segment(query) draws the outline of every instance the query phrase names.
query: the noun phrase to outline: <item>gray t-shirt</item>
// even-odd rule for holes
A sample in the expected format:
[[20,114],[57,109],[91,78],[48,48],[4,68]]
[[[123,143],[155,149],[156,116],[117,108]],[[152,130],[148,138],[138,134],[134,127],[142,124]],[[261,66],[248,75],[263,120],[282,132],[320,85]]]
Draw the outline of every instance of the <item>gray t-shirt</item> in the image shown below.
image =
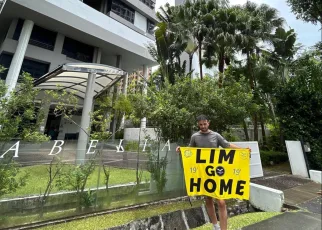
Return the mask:
[[211,148],[217,148],[220,146],[224,148],[226,148],[230,146],[229,142],[226,140],[218,133],[211,131],[208,133],[201,133],[200,131],[192,135],[189,146],[192,147]]

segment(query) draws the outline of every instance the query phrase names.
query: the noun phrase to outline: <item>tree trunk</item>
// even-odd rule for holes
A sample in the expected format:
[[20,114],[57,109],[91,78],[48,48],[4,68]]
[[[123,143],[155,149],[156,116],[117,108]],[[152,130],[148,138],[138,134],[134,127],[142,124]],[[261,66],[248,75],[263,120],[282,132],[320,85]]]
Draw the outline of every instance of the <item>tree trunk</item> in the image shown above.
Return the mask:
[[218,67],[219,73],[219,77],[218,84],[219,88],[222,88],[224,75],[225,59],[223,54],[220,54],[219,58]]
[[189,54],[189,72],[193,71],[192,70],[192,65],[193,57],[193,53],[191,54]]
[[250,87],[253,91],[254,89],[254,84],[252,72],[252,69],[250,57],[250,53],[248,51],[247,53],[247,63],[249,78]]
[[243,122],[243,127],[246,139],[246,141],[250,141],[250,140],[247,127],[245,120]]
[[258,118],[256,113],[254,113],[253,117],[253,121],[254,135],[254,141],[258,141],[258,127],[257,122],[258,124]]
[[277,121],[276,123],[276,117],[273,103],[272,102],[270,95],[268,93],[267,97],[271,110],[272,115],[273,117],[274,123],[276,126]]
[[[249,77],[249,82],[251,90],[252,90],[253,98],[254,101],[256,95],[254,93],[255,85],[254,78],[252,70],[251,62],[250,53],[251,52],[247,51],[247,65]],[[257,127],[258,119],[256,111],[253,115],[253,119],[254,137],[254,141],[258,141],[258,125]]]
[[264,123],[262,112],[260,112],[260,118],[261,130],[262,134],[263,146],[265,147],[267,146],[267,142]]
[[202,53],[202,48],[201,50],[202,46],[201,41],[199,41],[198,44],[199,56],[199,60],[200,74],[200,79],[203,80],[203,76],[202,65],[202,55],[201,57]]

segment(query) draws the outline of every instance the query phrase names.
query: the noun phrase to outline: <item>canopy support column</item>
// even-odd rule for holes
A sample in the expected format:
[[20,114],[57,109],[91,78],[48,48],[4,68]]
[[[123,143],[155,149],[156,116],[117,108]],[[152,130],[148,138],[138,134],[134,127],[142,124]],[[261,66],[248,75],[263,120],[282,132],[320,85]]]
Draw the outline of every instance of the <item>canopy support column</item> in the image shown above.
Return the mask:
[[92,112],[94,92],[94,87],[96,78],[96,74],[94,73],[89,73],[88,76],[87,85],[85,95],[83,108],[82,113],[79,136],[77,146],[76,164],[83,164],[85,161],[85,157],[89,135],[90,135],[90,113]]

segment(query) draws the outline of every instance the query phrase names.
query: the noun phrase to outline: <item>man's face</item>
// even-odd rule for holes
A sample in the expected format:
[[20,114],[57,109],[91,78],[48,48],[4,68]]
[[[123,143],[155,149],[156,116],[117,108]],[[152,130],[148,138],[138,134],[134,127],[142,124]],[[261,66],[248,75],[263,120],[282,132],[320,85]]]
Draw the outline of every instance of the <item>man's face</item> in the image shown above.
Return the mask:
[[200,120],[202,121],[198,121],[198,126],[201,132],[207,132],[209,127],[209,121],[205,120]]

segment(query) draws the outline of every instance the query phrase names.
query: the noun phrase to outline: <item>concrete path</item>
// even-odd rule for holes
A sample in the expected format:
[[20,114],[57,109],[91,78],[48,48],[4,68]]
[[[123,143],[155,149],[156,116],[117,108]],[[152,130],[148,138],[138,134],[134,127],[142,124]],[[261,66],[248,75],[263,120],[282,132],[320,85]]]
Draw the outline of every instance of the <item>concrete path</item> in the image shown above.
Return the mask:
[[287,212],[255,224],[242,228],[242,230],[268,230],[266,229],[275,230],[321,230],[322,226],[321,220],[322,214],[321,208],[322,202],[322,196],[316,193],[322,189],[321,184],[312,182],[310,179],[297,177],[290,174],[291,173],[264,170],[264,177],[252,179],[251,181],[254,183],[280,190],[284,192],[285,203],[286,207],[293,207],[298,209],[298,211]]
[[321,214],[317,214],[306,212],[287,212],[282,214],[263,221],[255,224],[244,227],[242,230],[297,230],[321,230],[322,223],[321,222]]
[[322,213],[321,208],[321,195],[318,195],[317,192],[322,189],[321,184],[316,183],[306,178],[302,178],[298,177],[282,172],[276,172],[264,170],[264,177],[252,179],[251,181],[254,183],[269,187],[280,190],[284,192],[285,202],[286,205],[295,206],[300,209],[309,211],[310,212],[320,214]]

